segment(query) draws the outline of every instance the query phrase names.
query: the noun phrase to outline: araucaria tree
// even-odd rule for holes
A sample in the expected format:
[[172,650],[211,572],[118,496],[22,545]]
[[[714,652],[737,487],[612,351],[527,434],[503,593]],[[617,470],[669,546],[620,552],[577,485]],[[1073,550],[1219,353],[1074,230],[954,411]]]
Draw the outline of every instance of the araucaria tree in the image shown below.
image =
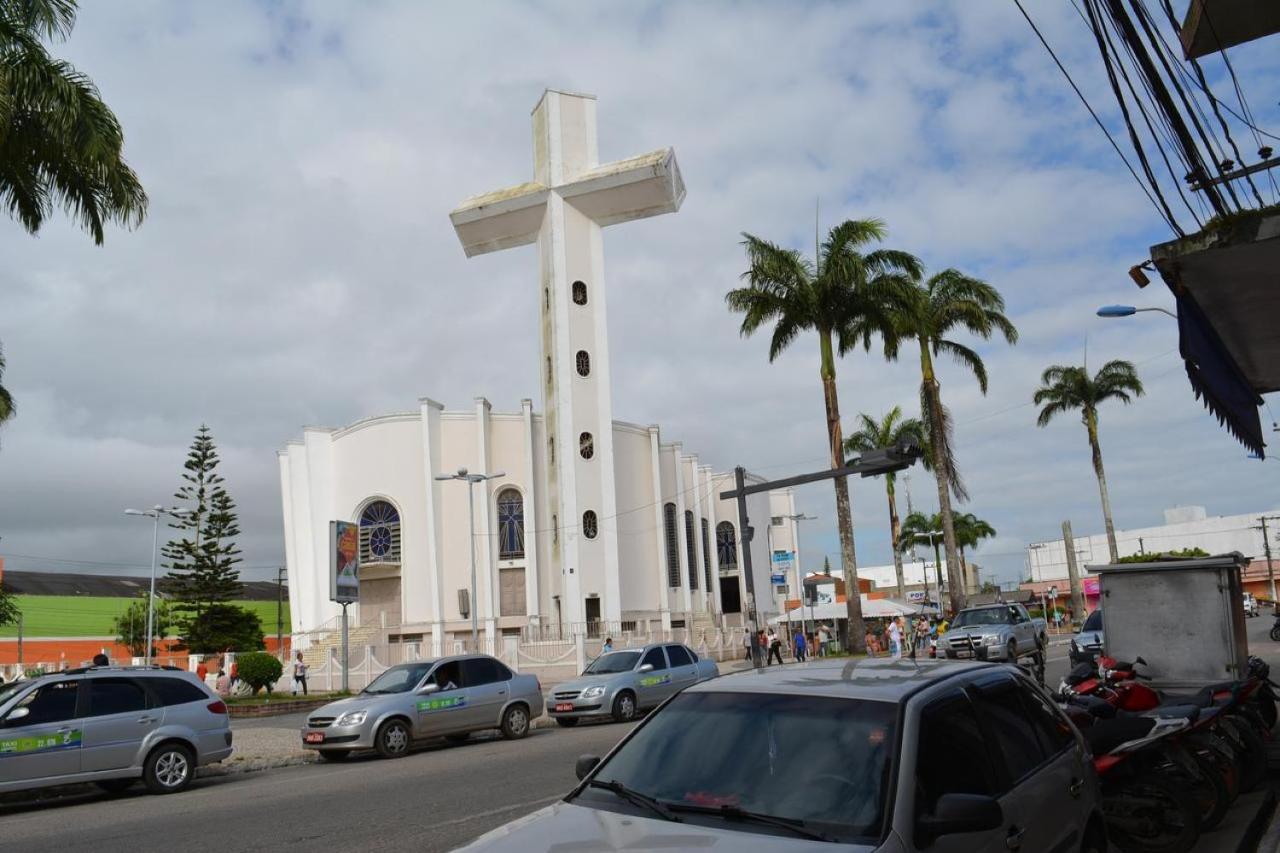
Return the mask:
[[[858,428],[845,442],[845,450],[850,453],[859,453],[896,445],[909,441],[924,447],[926,443],[924,424],[917,418],[902,418],[901,407],[895,406],[879,421],[863,412],[858,415]],[[895,565],[898,599],[906,599],[904,572],[899,544],[901,529],[896,503],[895,488],[896,476],[893,472],[883,475],[887,494],[892,548]],[[929,462],[927,455],[923,461],[928,468]]]
[[1134,396],[1143,396],[1144,390],[1133,364],[1124,360],[1114,360],[1105,364],[1094,376],[1090,377],[1086,367],[1055,365],[1043,371],[1040,388],[1034,394],[1034,404],[1042,406],[1037,421],[1039,427],[1046,427],[1055,416],[1076,409],[1081,410],[1081,419],[1086,428],[1091,449],[1094,468],[1099,487],[1110,559],[1113,564],[1119,560],[1109,497],[1098,436],[1097,406],[1105,400],[1113,399],[1129,404]]
[[[739,331],[747,337],[771,322],[773,326],[768,359],[775,360],[803,332],[817,333],[830,460],[831,468],[844,467],[844,447],[836,386],[835,358],[860,343],[868,349],[872,335],[893,333],[888,298],[892,278],[906,271],[919,273],[917,260],[907,253],[888,249],[864,250],[885,237],[885,226],[880,220],[848,220],[830,230],[812,262],[796,250],[786,249],[750,234],[743,235],[750,268],[741,275],[746,284],[725,294],[729,309],[744,316]],[[849,623],[849,643],[856,652],[864,651],[865,633],[857,581],[853,527],[847,478],[835,478],[836,509]]]
[[[165,588],[174,602],[173,611],[183,647],[195,653],[211,653],[225,650],[244,638],[244,628],[241,624],[249,614],[241,608],[231,604],[244,591],[235,565],[242,560],[233,538],[240,533],[234,504],[223,485],[223,478],[216,471],[219,460],[213,439],[207,426],[202,425],[195,436],[184,465],[183,485],[174,495],[188,512],[169,525],[181,533],[166,545],[163,551],[168,569]],[[254,647],[261,647],[260,633]]]
[[988,378],[985,366],[977,352],[947,337],[955,330],[964,329],[984,340],[999,332],[1011,345],[1017,342],[1017,330],[1004,314],[1004,300],[992,285],[951,268],[924,279],[922,272],[898,279],[900,287],[895,299],[898,305],[894,335],[886,337],[886,355],[896,358],[898,341],[913,338],[918,342],[922,380],[920,392],[922,410],[932,455],[933,471],[937,486],[945,549],[951,611],[955,613],[964,608],[967,597],[962,583],[951,501],[952,494],[962,501],[968,498],[959,475],[952,443],[952,426],[949,411],[943,406],[934,358],[942,353],[950,356],[974,375],[983,394],[988,390]]

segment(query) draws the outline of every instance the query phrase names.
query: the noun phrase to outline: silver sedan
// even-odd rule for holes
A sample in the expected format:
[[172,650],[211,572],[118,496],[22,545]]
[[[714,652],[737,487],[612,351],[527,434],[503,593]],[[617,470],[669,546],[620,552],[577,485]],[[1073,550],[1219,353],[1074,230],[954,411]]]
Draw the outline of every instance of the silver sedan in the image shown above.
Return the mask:
[[641,711],[655,707],[671,696],[694,684],[717,677],[719,673],[714,661],[700,658],[694,651],[679,643],[656,643],[641,648],[614,651],[601,655],[588,665],[580,678],[557,685],[551,697],[550,714],[561,726],[574,726],[583,718],[611,718],[617,721],[631,720]]
[[544,713],[544,701],[537,677],[514,673],[497,659],[484,655],[467,655],[397,665],[387,670],[357,695],[321,707],[311,714],[301,733],[304,748],[315,749],[326,760],[342,760],[353,750],[374,749],[385,758],[405,756],[415,741],[442,736],[452,741],[465,741],[473,731],[499,729],[508,740],[522,738],[529,733],[531,720]]

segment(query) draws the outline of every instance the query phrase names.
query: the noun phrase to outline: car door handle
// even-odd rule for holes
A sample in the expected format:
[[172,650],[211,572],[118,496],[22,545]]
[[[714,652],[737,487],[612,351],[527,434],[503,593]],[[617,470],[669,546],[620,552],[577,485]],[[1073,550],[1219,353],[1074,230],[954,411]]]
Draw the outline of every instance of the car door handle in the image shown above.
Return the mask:
[[1068,792],[1071,797],[1076,798],[1080,796],[1083,786],[1083,780],[1077,778],[1072,780],[1067,789]]
[[1005,842],[1007,849],[1016,850],[1021,847],[1023,837],[1025,833],[1025,829],[1014,826],[1010,828]]
[[147,715],[138,718],[137,722],[143,725],[152,723],[156,722],[157,718]]
[[507,691],[504,689],[498,691],[498,695],[506,695]]

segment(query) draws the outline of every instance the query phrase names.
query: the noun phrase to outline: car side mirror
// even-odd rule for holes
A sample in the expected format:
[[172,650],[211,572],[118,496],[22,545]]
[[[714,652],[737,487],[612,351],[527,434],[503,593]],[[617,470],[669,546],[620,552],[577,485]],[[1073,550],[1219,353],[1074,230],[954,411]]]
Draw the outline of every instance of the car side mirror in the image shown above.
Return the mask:
[[930,844],[937,838],[944,835],[986,831],[998,828],[1003,824],[1002,808],[995,798],[983,795],[948,793],[939,798],[932,813],[920,816],[916,822],[917,844],[923,846]]
[[652,664],[646,663],[639,666],[638,672],[643,673],[653,671],[654,668]]
[[11,725],[16,721],[29,716],[31,710],[27,707],[19,707],[10,712],[5,719],[5,725]]
[[599,756],[590,754],[584,754],[577,759],[575,765],[575,773],[578,780],[582,780],[595,769],[601,760]]
[[440,689],[439,685],[435,683],[428,683],[421,688],[419,692],[421,694],[428,694],[438,692]]

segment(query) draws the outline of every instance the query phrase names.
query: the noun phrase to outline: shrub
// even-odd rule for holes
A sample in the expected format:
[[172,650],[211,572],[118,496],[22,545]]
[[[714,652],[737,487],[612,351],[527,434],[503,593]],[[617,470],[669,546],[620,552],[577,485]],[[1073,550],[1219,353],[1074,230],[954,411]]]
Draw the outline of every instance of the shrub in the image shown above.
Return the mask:
[[281,677],[283,670],[283,665],[275,656],[262,652],[249,652],[237,656],[236,660],[238,677],[250,687],[253,696],[261,689],[266,688],[269,696],[271,686]]
[[1117,564],[1132,563],[1155,562],[1172,559],[1206,557],[1210,556],[1207,551],[1197,547],[1159,553],[1153,553],[1137,554],[1119,558]]

